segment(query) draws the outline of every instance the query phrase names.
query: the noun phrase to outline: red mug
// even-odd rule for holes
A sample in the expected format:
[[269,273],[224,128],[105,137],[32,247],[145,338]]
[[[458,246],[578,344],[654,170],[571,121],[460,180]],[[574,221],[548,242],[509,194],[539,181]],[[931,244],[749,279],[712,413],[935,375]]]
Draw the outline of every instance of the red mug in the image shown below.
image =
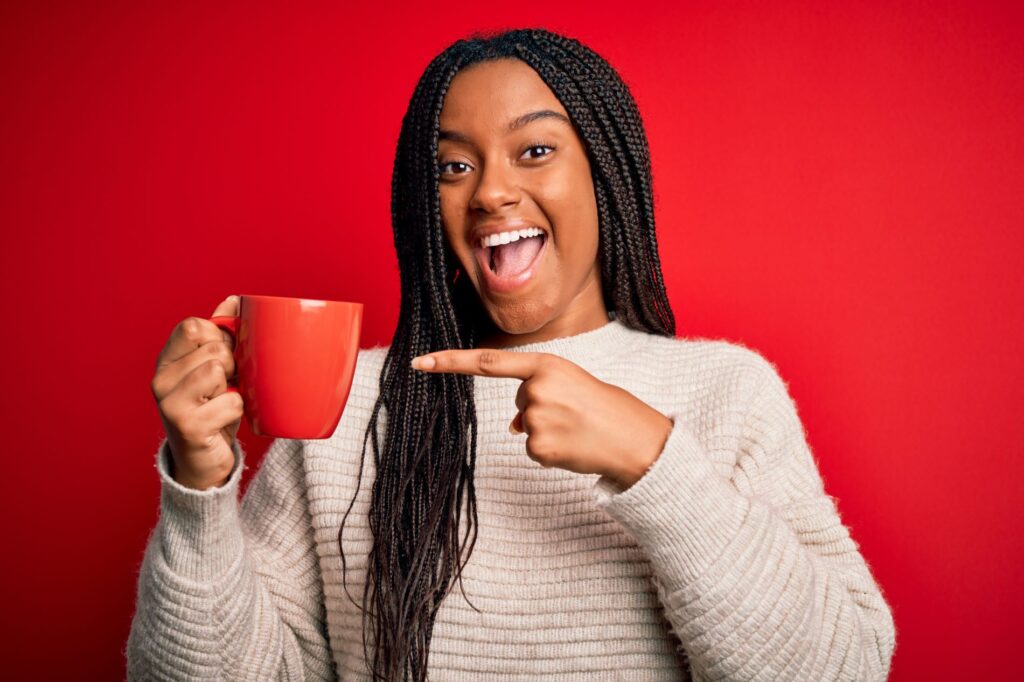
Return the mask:
[[244,413],[252,432],[258,436],[300,439],[324,439],[333,434],[339,422],[350,391],[359,348],[363,303],[257,295],[241,295],[238,316],[215,316],[209,320],[234,336],[237,389],[231,385],[227,389],[240,392],[244,400]]

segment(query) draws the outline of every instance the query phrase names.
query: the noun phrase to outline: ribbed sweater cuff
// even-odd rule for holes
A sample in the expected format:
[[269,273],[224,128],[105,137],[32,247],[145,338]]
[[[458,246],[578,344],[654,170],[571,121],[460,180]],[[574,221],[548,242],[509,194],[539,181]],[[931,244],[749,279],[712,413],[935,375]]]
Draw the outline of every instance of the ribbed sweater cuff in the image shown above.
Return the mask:
[[239,507],[238,497],[239,483],[244,466],[245,454],[238,441],[234,441],[235,464],[228,481],[222,486],[200,491],[180,485],[170,476],[171,452],[166,437],[157,452],[157,468],[161,481],[161,508],[158,526],[164,559],[170,570],[181,577],[197,581],[208,581],[224,575],[243,554],[243,534],[238,515]]
[[673,420],[673,426],[661,453],[642,478],[624,491],[599,479],[593,491],[596,504],[622,525],[636,540],[656,568],[670,566],[673,576],[685,576],[687,581],[698,579],[725,550],[738,533],[751,503],[725,478],[716,472],[710,456],[679,415],[675,412],[666,414]]

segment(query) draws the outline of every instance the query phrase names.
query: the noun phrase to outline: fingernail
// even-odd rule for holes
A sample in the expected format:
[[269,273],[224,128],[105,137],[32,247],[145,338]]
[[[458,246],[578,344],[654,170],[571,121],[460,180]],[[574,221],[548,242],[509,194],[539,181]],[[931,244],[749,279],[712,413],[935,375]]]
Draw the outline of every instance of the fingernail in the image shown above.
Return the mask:
[[412,359],[411,366],[415,369],[421,369],[428,370],[433,368],[436,363],[434,358],[429,356],[419,356]]

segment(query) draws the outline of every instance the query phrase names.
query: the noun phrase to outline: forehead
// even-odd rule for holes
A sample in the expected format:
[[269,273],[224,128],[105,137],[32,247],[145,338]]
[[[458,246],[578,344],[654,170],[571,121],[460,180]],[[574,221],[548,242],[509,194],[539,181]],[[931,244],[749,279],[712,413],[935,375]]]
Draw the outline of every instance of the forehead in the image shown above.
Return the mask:
[[518,59],[501,59],[477,63],[460,70],[452,80],[445,98],[440,116],[441,127],[456,129],[463,128],[502,128],[510,120],[526,112],[543,109],[550,109],[560,113],[567,114],[558,99],[547,85],[529,65]]

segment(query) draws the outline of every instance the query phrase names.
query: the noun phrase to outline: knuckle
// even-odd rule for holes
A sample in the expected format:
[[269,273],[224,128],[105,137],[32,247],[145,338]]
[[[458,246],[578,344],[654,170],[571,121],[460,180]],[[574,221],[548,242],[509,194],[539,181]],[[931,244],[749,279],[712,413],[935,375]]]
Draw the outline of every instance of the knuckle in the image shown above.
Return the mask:
[[207,344],[209,353],[227,366],[233,365],[233,352],[225,341],[220,340],[210,342]]
[[154,396],[159,400],[164,394],[162,377],[159,373],[153,377],[150,385],[151,391]]
[[558,463],[557,458],[549,454],[542,454],[540,462],[545,468],[560,468]]
[[527,445],[532,457],[537,458],[543,458],[547,455],[543,438],[536,434],[531,434],[527,439]]
[[490,372],[498,365],[500,355],[492,350],[485,350],[478,355],[478,366],[483,371]]
[[530,458],[544,468],[552,468],[554,465],[550,459],[543,452],[539,452],[535,449],[533,449],[528,451]]
[[201,327],[199,319],[194,316],[190,316],[181,322],[181,331],[183,338],[189,341],[195,342],[199,340],[201,336]]
[[549,466],[555,466],[559,458],[558,452],[552,445],[550,440],[542,438],[534,443],[533,448],[535,454]]
[[523,383],[523,391],[525,396],[529,402],[536,402],[540,399],[542,392],[538,390],[538,383],[535,381],[531,381]]
[[167,398],[164,398],[158,401],[158,410],[168,424],[180,433],[179,422],[177,411]]
[[226,378],[226,370],[219,360],[213,359],[204,363],[204,371],[210,376],[217,378]]

